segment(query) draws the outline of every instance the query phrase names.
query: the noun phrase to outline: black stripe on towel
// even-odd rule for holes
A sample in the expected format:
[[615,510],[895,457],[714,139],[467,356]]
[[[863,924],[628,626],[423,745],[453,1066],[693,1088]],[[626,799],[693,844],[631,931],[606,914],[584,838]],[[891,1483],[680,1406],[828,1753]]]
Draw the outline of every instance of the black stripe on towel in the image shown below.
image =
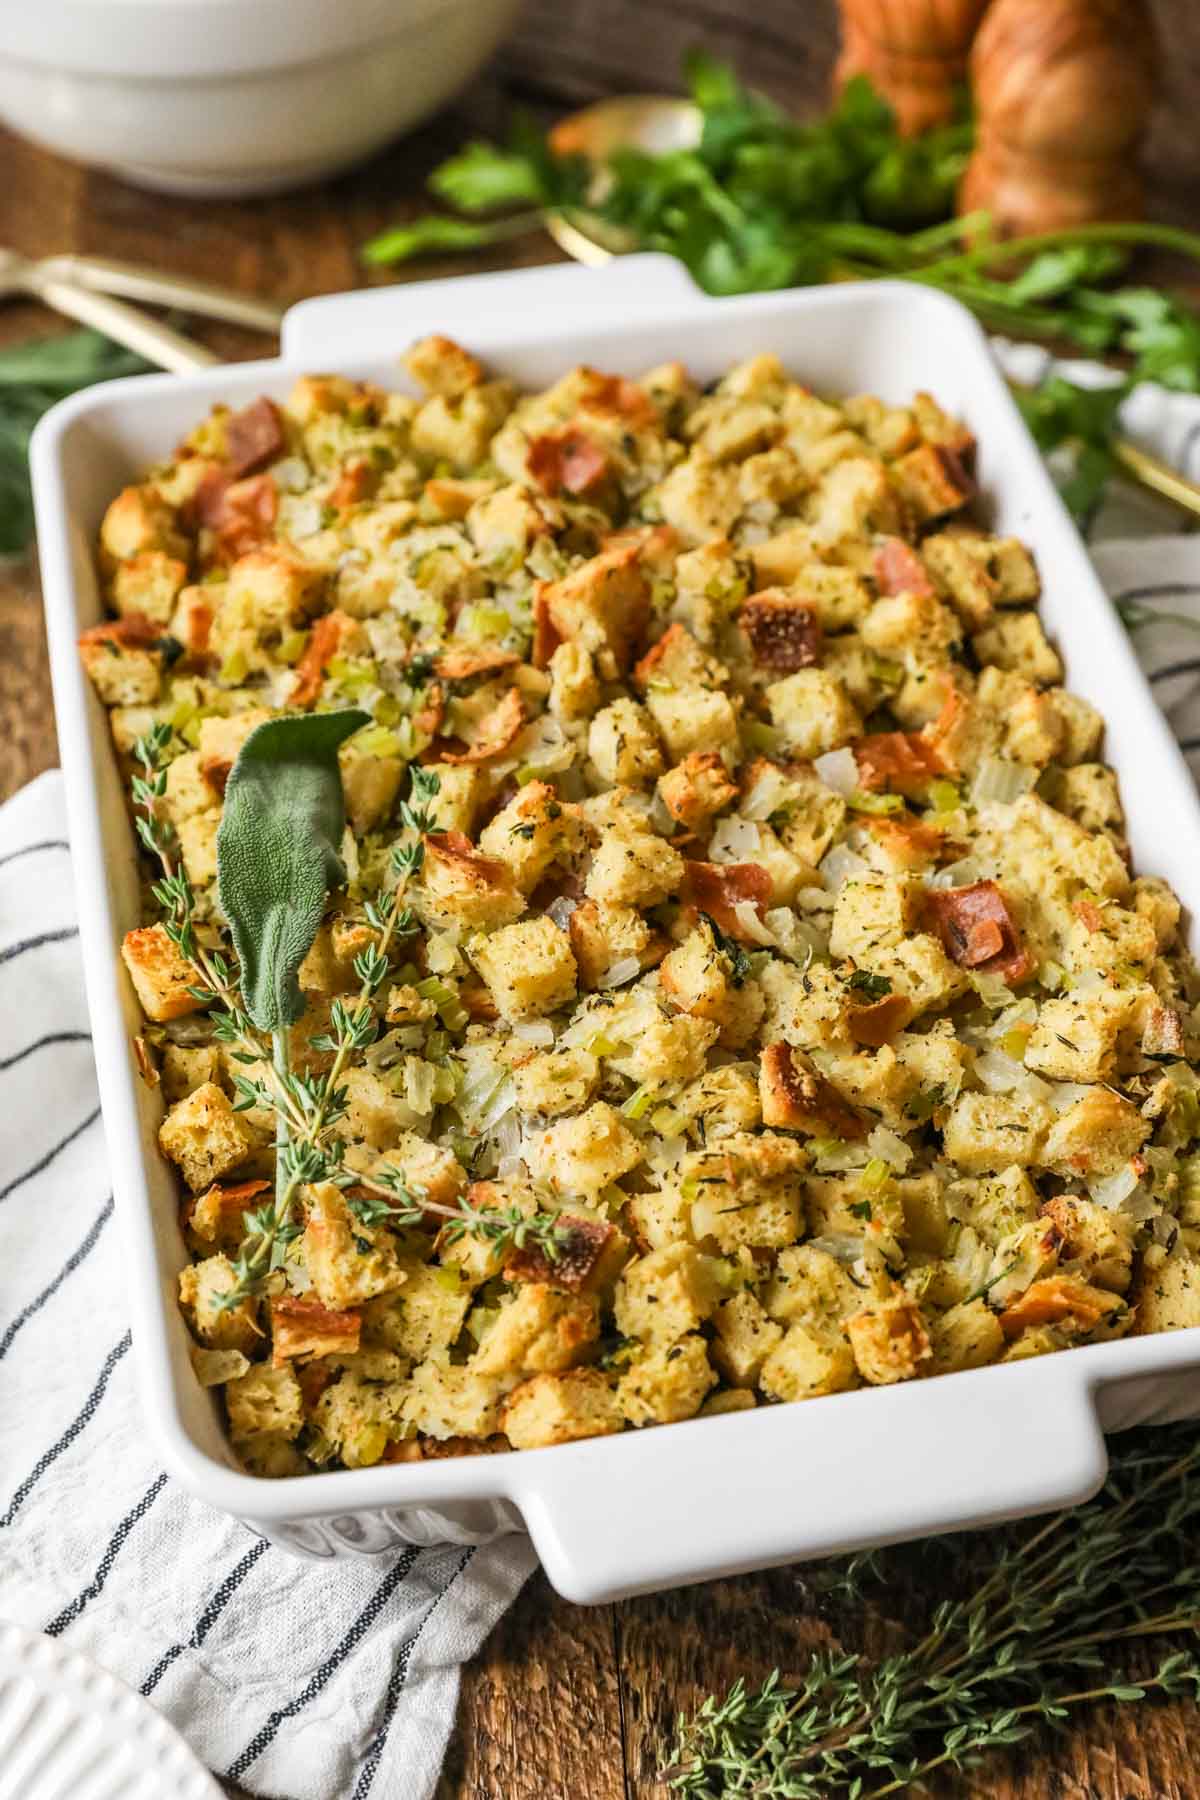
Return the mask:
[[1177,455],[1174,460],[1177,467],[1186,472],[1190,465],[1192,454],[1200,440],[1200,422],[1195,422],[1188,429],[1180,445]]
[[407,1576],[420,1552],[418,1547],[412,1546],[399,1556],[367,1604],[326,1661],[320,1665],[304,1689],[287,1705],[272,1712],[264,1725],[226,1771],[225,1780],[237,1781],[270,1745],[283,1722],[303,1710],[325,1687],[374,1622],[402,1580]]
[[1180,740],[1179,747],[1185,754],[1189,754],[1200,749],[1200,735]]
[[98,1104],[76,1127],[53,1147],[42,1159],[15,1178],[0,1191],[0,1202],[8,1197],[34,1176],[40,1173],[65,1149],[91,1126],[101,1114]]
[[1200,672],[1200,658],[1188,658],[1168,664],[1154,670],[1148,677],[1151,684],[1177,676]]
[[475,1553],[475,1545],[467,1548],[448,1580],[436,1596],[421,1621],[415,1633],[400,1647],[388,1685],[380,1727],[368,1749],[350,1800],[366,1800],[382,1760],[393,1718],[405,1685],[412,1656],[429,1621],[470,1563]]
[[268,1548],[267,1540],[260,1538],[240,1560],[224,1579],[211,1598],[186,1643],[175,1643],[165,1653],[143,1683],[140,1690],[143,1696],[149,1696],[167,1670],[185,1650],[199,1648],[219,1615],[255,1564]]
[[72,926],[36,935],[0,950],[0,966],[18,958],[27,952],[48,944],[62,942],[78,937],[78,927]]
[[1118,607],[1125,604],[1153,599],[1176,599],[1200,596],[1200,583],[1163,583],[1130,588],[1111,597],[1114,605]]
[[113,1532],[91,1581],[45,1628],[46,1635],[57,1637],[85,1608],[89,1602],[101,1592],[124,1543],[136,1525],[146,1514],[166,1485],[167,1477],[165,1472],[159,1475]]
[[66,840],[44,840],[18,848],[0,857],[0,867],[29,855],[43,851],[54,850],[68,851],[69,846]]
[[32,1054],[44,1048],[57,1045],[83,1042],[91,1043],[90,1033],[78,1031],[66,1031],[47,1034],[27,1045],[21,1050],[6,1058],[0,1060],[0,1074],[14,1067]]
[[31,1491],[49,1468],[82,1432],[93,1416],[104,1397],[111,1376],[118,1363],[131,1347],[131,1334],[127,1331],[106,1357],[99,1377],[82,1409],[55,1444],[43,1454],[34,1468],[17,1489],[6,1513],[0,1520],[0,1528],[10,1525]]
[[16,1316],[0,1338],[0,1360],[5,1356],[18,1332],[53,1296],[63,1283],[86,1258],[94,1247],[108,1219],[112,1216],[114,1203],[110,1195],[81,1243],[64,1264],[52,1281]]

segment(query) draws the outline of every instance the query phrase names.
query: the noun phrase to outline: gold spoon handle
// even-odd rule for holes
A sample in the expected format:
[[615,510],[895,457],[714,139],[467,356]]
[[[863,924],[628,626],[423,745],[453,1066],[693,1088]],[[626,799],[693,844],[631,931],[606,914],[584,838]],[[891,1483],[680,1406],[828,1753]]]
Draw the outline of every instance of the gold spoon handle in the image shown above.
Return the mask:
[[132,301],[165,306],[229,322],[274,335],[279,333],[285,308],[279,304],[191,278],[163,273],[114,259],[66,254],[46,258],[36,265],[40,275]]
[[135,308],[103,294],[91,292],[67,282],[40,277],[35,271],[28,271],[20,277],[25,290],[55,310],[95,329],[162,368],[174,372],[187,372],[215,364],[219,359],[210,351]]
[[1196,517],[1200,517],[1200,485],[1184,476],[1168,463],[1125,439],[1116,439],[1112,445],[1114,458],[1124,471],[1140,484]]

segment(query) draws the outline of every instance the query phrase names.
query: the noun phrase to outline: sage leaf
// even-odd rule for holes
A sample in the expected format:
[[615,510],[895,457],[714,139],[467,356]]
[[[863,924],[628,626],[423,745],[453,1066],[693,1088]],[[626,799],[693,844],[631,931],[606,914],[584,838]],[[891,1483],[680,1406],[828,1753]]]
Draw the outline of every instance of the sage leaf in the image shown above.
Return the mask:
[[364,711],[352,708],[321,714],[276,718],[263,723],[247,738],[229,776],[217,842],[218,897],[231,929],[240,965],[242,994],[247,1013],[259,1031],[272,1032],[293,1024],[306,1008],[296,974],[314,941],[329,892],[345,879],[339,849],[345,822],[344,798],[337,753],[340,743],[371,721]]

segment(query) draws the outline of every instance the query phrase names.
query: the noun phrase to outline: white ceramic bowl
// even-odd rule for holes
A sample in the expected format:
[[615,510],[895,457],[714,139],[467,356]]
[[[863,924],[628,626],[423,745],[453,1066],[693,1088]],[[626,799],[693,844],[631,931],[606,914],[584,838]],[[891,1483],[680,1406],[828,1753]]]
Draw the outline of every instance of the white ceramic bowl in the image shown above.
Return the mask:
[[141,915],[137,862],[106,718],[81,669],[75,636],[102,613],[92,549],[105,505],[125,482],[162,457],[217,399],[239,406],[263,392],[282,398],[302,366],[397,383],[396,352],[427,331],[444,330],[521,384],[542,388],[577,362],[632,373],[678,356],[705,382],[741,358],[772,349],[817,392],[876,392],[895,403],[926,387],[979,436],[979,479],[993,526],[1030,542],[1044,577],[1043,618],[1065,655],[1069,683],[1107,716],[1106,754],[1120,774],[1135,865],[1169,879],[1195,918],[1200,912],[1200,805],[1182,757],[974,320],[954,302],[926,288],[888,282],[708,300],[667,257],[636,256],[595,271],[565,266],[368,291],[302,303],[284,322],[284,360],[110,382],[60,403],[37,427],[31,453],[46,609],[87,987],[113,1186],[125,1240],[135,1349],[146,1426],[172,1475],[209,1504],[237,1515],[277,1543],[310,1556],[373,1554],[401,1543],[472,1542],[525,1525],[559,1592],[582,1603],[1029,1514],[1082,1501],[1105,1477],[1104,1430],[1200,1414],[1200,1328],[1126,1339],[974,1371],[509,1455],[451,1458],[267,1480],[239,1471],[210,1395],[196,1384],[173,1285],[188,1256],[179,1231],[177,1186],[155,1145],[162,1098],[137,1078],[129,1044],[141,1018],[116,948]]
[[509,27],[521,0],[40,0],[34,5],[0,5],[0,120],[19,133],[77,161],[109,167],[139,185],[191,195],[244,195],[286,189],[351,164],[423,119],[474,76]]

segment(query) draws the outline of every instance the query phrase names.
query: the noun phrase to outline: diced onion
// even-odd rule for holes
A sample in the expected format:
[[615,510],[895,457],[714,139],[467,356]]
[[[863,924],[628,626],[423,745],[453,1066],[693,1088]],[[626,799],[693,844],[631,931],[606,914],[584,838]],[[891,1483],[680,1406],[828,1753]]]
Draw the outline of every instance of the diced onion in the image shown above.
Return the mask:
[[1023,1065],[999,1050],[991,1050],[977,1057],[974,1064],[974,1073],[987,1091],[994,1093],[1004,1093],[1013,1091],[1021,1085],[1027,1073]]
[[1036,782],[1037,772],[1033,767],[990,755],[982,760],[971,789],[971,801],[977,806],[988,803],[1011,804],[1030,791]]
[[546,909],[547,915],[560,930],[565,930],[568,926],[569,919],[580,903],[568,896],[564,895],[556,898]]
[[551,1024],[544,1020],[518,1021],[512,1025],[513,1035],[525,1042],[538,1047],[551,1046],[555,1041],[555,1033]]
[[984,877],[984,869],[976,858],[966,857],[940,870],[929,878],[927,886],[932,889],[946,889],[972,885]]
[[1086,1084],[1063,1082],[1045,1084],[1050,1090],[1047,1096],[1054,1111],[1058,1113],[1063,1113],[1093,1092],[1093,1088]]
[[621,986],[634,979],[640,972],[642,966],[636,957],[630,956],[617,959],[596,982],[599,989],[608,989]]
[[835,845],[825,856],[818,868],[822,883],[830,892],[837,892],[848,881],[869,872],[869,866],[864,859],[842,845]]
[[740,809],[743,818],[753,822],[764,822],[775,812],[786,805],[794,790],[783,771],[771,763],[764,763],[743,798]]
[[732,910],[738,925],[743,934],[752,941],[768,947],[775,947],[774,935],[766,928],[759,916],[754,902],[747,900],[736,902]]
[[810,1247],[824,1252],[844,1266],[851,1266],[862,1258],[864,1251],[864,1245],[862,1239],[843,1233],[829,1233],[810,1239]]
[[292,494],[301,493],[310,485],[312,473],[307,462],[302,457],[285,457],[272,465],[270,472],[277,488],[283,492]]
[[759,853],[760,839],[757,825],[742,817],[732,815],[719,821],[712,834],[709,845],[709,858],[713,861],[750,861]]
[[860,786],[860,777],[857,763],[853,753],[848,747],[843,747],[817,757],[813,764],[814,770],[825,785],[843,798],[849,799]]
[[1077,994],[1088,994],[1097,992],[1105,988],[1107,984],[1105,978],[1098,970],[1086,969],[1072,976],[1072,991]]
[[1017,1091],[1020,1097],[1032,1103],[1045,1103],[1052,1100],[1053,1085],[1031,1071],[1026,1070]]
[[1088,1195],[1094,1203],[1109,1210],[1118,1210],[1139,1185],[1139,1179],[1130,1162],[1126,1162],[1118,1171],[1088,1184]]
[[877,1158],[889,1167],[902,1173],[912,1161],[913,1152],[904,1139],[886,1127],[877,1125],[867,1138],[867,1147],[873,1157]]

